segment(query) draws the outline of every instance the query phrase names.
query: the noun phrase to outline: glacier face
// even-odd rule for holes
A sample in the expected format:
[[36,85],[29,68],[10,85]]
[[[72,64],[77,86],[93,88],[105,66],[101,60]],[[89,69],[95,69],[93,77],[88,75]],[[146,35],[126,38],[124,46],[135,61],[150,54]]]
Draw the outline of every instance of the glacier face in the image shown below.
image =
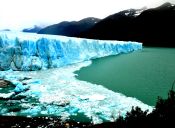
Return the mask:
[[127,53],[135,50],[142,49],[142,43],[133,42],[111,41],[103,41],[87,39],[76,38],[60,36],[50,35],[42,35],[25,33],[5,32],[0,32],[0,70],[8,70],[10,69],[15,70],[28,71],[44,69],[53,68],[59,67],[71,64],[88,60],[101,57],[123,53]]

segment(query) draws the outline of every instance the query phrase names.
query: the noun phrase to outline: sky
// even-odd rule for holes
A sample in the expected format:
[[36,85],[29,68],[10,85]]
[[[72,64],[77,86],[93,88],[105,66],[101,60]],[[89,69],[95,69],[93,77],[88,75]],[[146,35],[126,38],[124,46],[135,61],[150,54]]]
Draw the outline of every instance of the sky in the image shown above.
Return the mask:
[[19,30],[23,29],[24,28],[29,28],[35,25],[47,26],[48,25],[58,23],[62,21],[71,21],[75,20],[76,21],[87,17],[91,17],[104,18],[109,15],[116,13],[123,10],[132,8],[137,9],[141,8],[146,6],[146,7],[150,8],[158,6],[168,1],[175,4],[175,0],[0,0],[0,30],[4,29]]

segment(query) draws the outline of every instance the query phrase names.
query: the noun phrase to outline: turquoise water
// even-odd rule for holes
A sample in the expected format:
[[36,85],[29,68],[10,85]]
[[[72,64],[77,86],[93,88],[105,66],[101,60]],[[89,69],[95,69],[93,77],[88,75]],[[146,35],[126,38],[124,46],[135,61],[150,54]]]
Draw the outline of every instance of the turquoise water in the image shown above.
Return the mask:
[[75,72],[78,74],[77,79],[82,80],[97,84],[100,84],[113,91],[122,93],[130,97],[134,97],[140,100],[149,105],[155,105],[158,95],[166,99],[167,93],[172,86],[172,84],[175,79],[175,48],[143,48],[143,50],[135,52],[128,54],[122,54],[122,55],[106,57],[94,60],[90,66],[80,69],[82,70]]

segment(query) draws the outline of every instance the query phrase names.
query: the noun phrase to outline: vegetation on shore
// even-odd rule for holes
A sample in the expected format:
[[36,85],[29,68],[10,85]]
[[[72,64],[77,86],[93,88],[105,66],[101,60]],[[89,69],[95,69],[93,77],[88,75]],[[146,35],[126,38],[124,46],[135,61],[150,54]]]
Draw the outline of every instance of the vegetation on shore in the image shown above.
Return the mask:
[[149,111],[142,111],[139,107],[133,108],[132,108],[131,112],[127,112],[126,116],[125,118],[121,117],[118,118],[115,122],[109,123],[105,123],[93,126],[96,128],[115,128],[113,127],[122,128],[172,128],[174,127],[175,117],[175,92],[172,87],[168,94],[168,98],[167,99],[163,99],[160,97],[159,96],[154,110],[150,113],[147,112]]

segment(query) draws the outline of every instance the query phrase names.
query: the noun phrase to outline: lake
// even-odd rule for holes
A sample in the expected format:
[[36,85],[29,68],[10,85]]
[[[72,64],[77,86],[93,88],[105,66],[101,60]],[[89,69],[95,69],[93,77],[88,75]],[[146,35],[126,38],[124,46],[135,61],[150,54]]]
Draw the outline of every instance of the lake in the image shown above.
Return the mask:
[[155,105],[158,96],[165,98],[167,97],[167,92],[171,89],[173,81],[175,80],[175,48],[154,48],[144,47],[142,50],[128,54],[123,54],[116,56],[111,56],[93,60],[93,62],[90,66],[82,68],[82,69],[75,72],[79,75],[76,77],[80,80],[87,81],[95,84],[99,84],[113,91],[118,92],[130,97],[134,97],[149,105]]

